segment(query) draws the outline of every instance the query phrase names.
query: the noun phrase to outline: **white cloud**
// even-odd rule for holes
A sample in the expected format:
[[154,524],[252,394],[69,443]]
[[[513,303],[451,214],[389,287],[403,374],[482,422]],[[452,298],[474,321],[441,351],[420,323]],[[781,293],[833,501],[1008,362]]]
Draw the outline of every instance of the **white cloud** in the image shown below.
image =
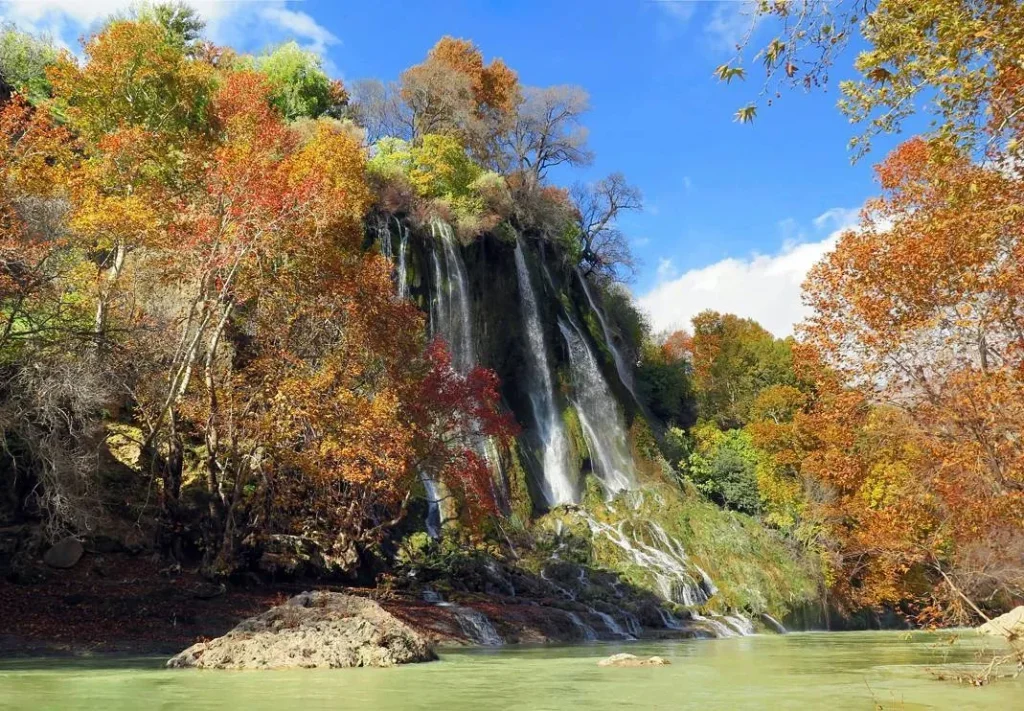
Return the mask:
[[861,208],[848,208],[836,207],[830,209],[823,213],[813,220],[814,226],[820,229],[830,227],[838,229],[846,228],[855,224],[859,221],[859,215]]
[[678,270],[671,259],[661,258],[656,271],[657,278],[659,283],[667,281],[674,278],[678,274]]
[[704,25],[705,36],[714,49],[727,52],[735,52],[738,45],[749,36],[760,22],[763,17],[757,13],[757,4],[752,0],[727,0],[716,3],[712,10],[711,16]]
[[[243,51],[260,49],[263,44],[294,38],[312,51],[323,54],[329,46],[338,43],[339,39],[308,14],[290,9],[293,0],[185,0],[207,23],[206,36],[215,42],[232,45]],[[78,37],[86,34],[112,15],[125,13],[138,4],[138,0],[0,0],[0,21],[12,22],[26,31],[49,34],[56,41],[76,48]]]
[[321,55],[325,53],[328,46],[339,42],[338,38],[325,28],[317,23],[311,16],[305,13],[286,9],[282,7],[268,7],[262,9],[260,14],[262,18],[274,23],[287,32],[299,38],[309,41],[307,48]]
[[[649,316],[656,331],[690,328],[690,320],[701,311],[708,309],[754,319],[777,336],[790,335],[795,327],[808,313],[801,300],[801,286],[810,268],[834,248],[841,233],[856,224],[853,220],[837,225],[833,232],[819,241],[799,242],[787,241],[775,255],[756,254],[748,258],[730,258],[678,275],[670,259],[659,260],[656,285],[638,299],[639,305]],[[814,222],[824,225],[839,214],[830,210]],[[851,210],[843,214],[856,215],[857,211]]]
[[669,17],[676,21],[686,23],[693,15],[696,8],[696,0],[654,0],[657,6],[663,10]]

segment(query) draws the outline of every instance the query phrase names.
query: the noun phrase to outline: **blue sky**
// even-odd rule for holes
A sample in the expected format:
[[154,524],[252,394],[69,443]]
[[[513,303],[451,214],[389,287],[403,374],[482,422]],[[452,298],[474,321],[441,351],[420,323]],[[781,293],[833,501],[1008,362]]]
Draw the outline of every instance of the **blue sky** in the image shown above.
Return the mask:
[[[726,309],[755,317],[776,332],[787,333],[800,314],[798,285],[807,267],[828,248],[833,232],[852,223],[856,209],[876,190],[869,159],[852,166],[846,143],[855,130],[837,110],[835,84],[826,92],[789,91],[750,126],[734,123],[731,115],[760,89],[755,66],[747,82],[726,86],[712,78],[714,68],[731,57],[733,43],[749,24],[745,2],[542,1],[470,2],[344,2],[271,0],[227,3],[197,0],[193,3],[209,20],[212,39],[249,51],[292,37],[321,53],[332,71],[348,80],[365,77],[396,78],[403,69],[420,61],[440,36],[447,34],[473,39],[488,57],[502,57],[527,85],[578,84],[590,92],[592,109],[586,121],[596,159],[592,167],[557,177],[563,181],[590,180],[620,170],[645,193],[645,211],[622,221],[643,267],[631,287],[659,328],[682,324],[703,307]],[[0,0],[0,15],[25,27],[48,31],[70,46],[99,18],[130,3],[119,0]],[[833,82],[851,74],[853,51],[846,53],[833,73]],[[877,144],[875,158],[895,144],[891,139]],[[771,28],[760,27],[756,36],[764,38]]]

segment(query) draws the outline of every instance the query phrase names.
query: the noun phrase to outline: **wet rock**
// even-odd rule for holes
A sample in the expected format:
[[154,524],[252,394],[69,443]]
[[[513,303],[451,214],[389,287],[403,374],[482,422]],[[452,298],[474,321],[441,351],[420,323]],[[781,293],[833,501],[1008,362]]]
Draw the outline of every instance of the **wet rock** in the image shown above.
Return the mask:
[[977,628],[982,634],[1005,637],[1009,639],[1024,639],[1024,606],[1019,606],[1008,612],[993,619]]
[[44,555],[44,563],[51,567],[61,569],[67,569],[76,565],[84,553],[84,549],[81,542],[74,538],[68,537],[53,545]]
[[640,658],[635,655],[626,653],[619,653],[603,659],[598,662],[598,666],[605,667],[630,667],[653,666],[662,666],[671,665],[670,661],[659,656],[654,656],[647,658]]
[[193,645],[168,661],[167,666],[230,669],[309,668],[336,668],[370,666],[386,667],[407,663],[430,661],[437,658],[433,648],[421,635],[386,611],[374,601],[344,594],[328,592],[307,592],[292,598],[283,604],[242,622],[223,637]]
[[768,613],[761,613],[759,617],[762,623],[769,629],[778,634],[787,634],[788,632],[784,625]]

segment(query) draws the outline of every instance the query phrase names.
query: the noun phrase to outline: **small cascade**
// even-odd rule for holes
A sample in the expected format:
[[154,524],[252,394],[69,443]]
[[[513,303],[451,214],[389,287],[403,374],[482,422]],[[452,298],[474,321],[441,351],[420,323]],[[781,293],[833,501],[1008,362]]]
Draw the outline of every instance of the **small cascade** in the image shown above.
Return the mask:
[[728,638],[737,636],[737,631],[714,617],[706,617],[696,613],[692,613],[693,620],[704,623],[708,627],[715,633],[717,637],[724,638]]
[[625,521],[615,527],[582,513],[593,535],[601,535],[626,553],[639,567],[647,569],[654,576],[659,592],[664,599],[692,607],[705,603],[711,595],[703,574],[698,581],[691,572],[692,565],[679,542],[671,539],[656,522],[643,522],[646,528],[661,547],[650,545],[637,535],[635,525],[631,538],[624,533]]
[[755,631],[752,621],[741,615],[736,614],[734,615],[726,615],[722,617],[723,622],[737,631],[739,636],[746,636],[753,635]]
[[451,608],[464,634],[475,642],[485,646],[500,646],[504,644],[504,640],[500,636],[487,616],[483,613],[471,608],[449,603],[443,605]]
[[[398,218],[394,218],[399,235],[399,242],[397,272],[397,294],[400,299],[406,299],[409,295],[407,267],[408,239],[408,229]],[[389,234],[389,243],[390,241],[390,232]]]
[[425,490],[428,509],[426,519],[426,527],[428,535],[435,540],[441,537],[443,522],[440,503],[441,498],[437,482],[432,477],[421,471],[420,478]]
[[635,401],[639,402],[634,383],[632,370],[616,345],[609,325],[602,311],[595,302],[586,278],[577,268],[577,274],[591,309],[595,314],[602,329],[606,345],[611,353],[621,382],[627,389]]
[[637,617],[629,611],[623,610],[622,612],[623,618],[626,624],[626,628],[629,634],[635,638],[640,638],[643,634],[643,627]]
[[664,628],[672,630],[683,630],[685,627],[682,622],[669,612],[658,606],[657,610],[662,622]]
[[582,621],[578,614],[567,610],[566,614],[568,618],[577,630],[579,630],[581,638],[587,642],[598,641],[598,636],[595,630],[589,625]]
[[578,493],[570,472],[568,443],[560,413],[555,405],[553,385],[537,303],[521,242],[517,237],[515,253],[522,316],[528,340],[532,380],[529,397],[539,438],[543,447],[543,470],[542,493],[550,507],[578,501]]
[[777,634],[788,634],[788,631],[782,623],[766,612],[762,612],[760,616],[763,622],[774,630]]
[[574,391],[572,401],[576,408],[585,439],[592,456],[592,465],[595,473],[602,483],[609,499],[619,492],[634,488],[633,461],[629,449],[623,418],[616,401],[610,391],[589,345],[580,329],[573,323],[569,326],[559,318],[559,328],[568,348]]
[[636,638],[628,632],[610,615],[601,611],[592,608],[588,608],[589,612],[601,619],[607,630],[613,635],[624,640],[635,640]]

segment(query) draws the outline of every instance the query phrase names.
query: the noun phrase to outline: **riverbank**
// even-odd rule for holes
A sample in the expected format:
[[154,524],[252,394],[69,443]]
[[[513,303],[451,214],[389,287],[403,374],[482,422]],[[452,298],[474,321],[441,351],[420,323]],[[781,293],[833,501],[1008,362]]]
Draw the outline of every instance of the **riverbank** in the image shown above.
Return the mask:
[[446,593],[444,599],[435,593],[347,587],[300,581],[239,586],[211,584],[194,572],[161,566],[153,556],[88,556],[72,569],[48,572],[43,579],[24,583],[0,582],[0,608],[5,611],[4,629],[0,636],[0,656],[7,657],[173,654],[199,641],[221,636],[243,620],[260,613],[302,591],[312,589],[330,590],[375,599],[389,612],[440,647],[477,645],[486,646],[670,638],[729,636],[751,631],[746,620],[734,618],[688,620],[662,611],[655,624],[609,605],[599,609],[575,601],[541,595]]

